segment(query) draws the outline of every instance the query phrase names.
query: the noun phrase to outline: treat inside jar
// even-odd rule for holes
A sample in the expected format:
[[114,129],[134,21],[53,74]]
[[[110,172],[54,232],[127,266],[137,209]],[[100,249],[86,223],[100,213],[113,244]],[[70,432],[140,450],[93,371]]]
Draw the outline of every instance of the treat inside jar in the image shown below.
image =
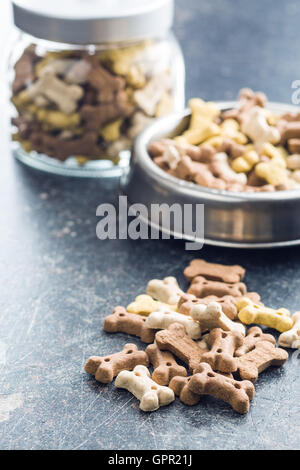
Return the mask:
[[281,115],[275,114],[268,109],[266,96],[260,92],[256,93],[249,89],[241,89],[237,108],[223,111],[214,102],[206,102],[197,98],[190,100],[189,105],[191,112],[191,116],[188,128],[182,134],[169,139],[161,139],[150,144],[148,151],[154,162],[162,169],[172,176],[203,186],[213,189],[240,192],[261,192],[294,189],[300,189],[300,113],[296,114],[288,113]]
[[77,49],[46,51],[33,44],[27,47],[15,65],[11,100],[17,112],[12,121],[15,128],[13,139],[21,144],[26,152],[34,151],[64,162],[70,157],[76,157],[79,164],[83,164],[90,160],[106,159],[117,163],[121,151],[130,149],[135,136],[154,119],[173,110],[173,89],[171,71],[165,57],[163,44],[152,40],[146,40],[124,46],[113,44],[92,51],[88,48],[81,47]]

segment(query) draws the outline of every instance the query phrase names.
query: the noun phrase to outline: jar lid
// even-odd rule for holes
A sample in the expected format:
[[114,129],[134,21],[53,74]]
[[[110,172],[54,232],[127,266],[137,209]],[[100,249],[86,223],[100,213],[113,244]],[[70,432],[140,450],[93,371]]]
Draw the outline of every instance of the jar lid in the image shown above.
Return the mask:
[[33,0],[12,0],[15,25],[26,33],[41,39],[74,44],[94,44],[104,42],[114,42],[139,39],[146,39],[152,37],[159,37],[168,31],[172,25],[173,20],[174,0],[53,0],[49,1]]

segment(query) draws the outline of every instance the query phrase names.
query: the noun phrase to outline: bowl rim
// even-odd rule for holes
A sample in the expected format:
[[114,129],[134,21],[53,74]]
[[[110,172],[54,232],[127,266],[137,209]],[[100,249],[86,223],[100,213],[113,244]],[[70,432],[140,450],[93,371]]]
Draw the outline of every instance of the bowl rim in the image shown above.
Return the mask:
[[[153,135],[159,134],[160,129],[167,122],[172,120],[178,124],[185,118],[191,115],[191,109],[187,108],[180,112],[175,112],[158,119],[139,134],[134,144],[134,154],[138,154],[143,164],[157,179],[161,180],[168,186],[177,186],[181,192],[195,193],[195,195],[204,194],[209,199],[231,202],[262,201],[272,201],[277,200],[286,201],[300,199],[300,189],[295,189],[267,192],[253,193],[244,191],[242,192],[237,192],[210,188],[186,181],[168,174],[157,165],[153,161],[148,151],[149,144],[153,139]],[[272,111],[282,113],[291,112],[295,113],[300,111],[300,107],[280,102],[268,102],[266,108]],[[239,102],[236,101],[213,101],[222,111],[235,108]]]

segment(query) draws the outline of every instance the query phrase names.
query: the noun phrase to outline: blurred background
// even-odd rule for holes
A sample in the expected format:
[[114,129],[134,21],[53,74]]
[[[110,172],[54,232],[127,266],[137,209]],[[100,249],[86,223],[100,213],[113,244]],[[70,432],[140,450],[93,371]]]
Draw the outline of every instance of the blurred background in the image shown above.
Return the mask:
[[[299,27],[300,9],[300,2],[296,0],[254,0],[250,2],[243,0],[175,0],[176,10],[175,33],[181,44],[185,56],[187,75],[187,97],[200,96],[206,99],[233,99],[241,87],[247,86],[266,92],[271,100],[291,102],[291,82],[299,77],[300,51],[299,45],[300,33]],[[8,37],[11,31],[11,20],[9,0],[1,0],[0,13],[0,62],[7,51]]]

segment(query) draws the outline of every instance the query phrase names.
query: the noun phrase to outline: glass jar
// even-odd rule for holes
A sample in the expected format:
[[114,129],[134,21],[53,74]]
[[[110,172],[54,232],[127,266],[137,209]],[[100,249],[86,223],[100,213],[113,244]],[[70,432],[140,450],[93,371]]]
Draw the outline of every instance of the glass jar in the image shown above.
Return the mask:
[[72,176],[119,176],[129,163],[132,144],[135,136],[156,118],[184,108],[184,63],[180,48],[170,29],[173,21],[173,0],[109,0],[71,0],[44,2],[37,0],[13,0],[14,22],[18,29],[10,57],[10,73],[13,135],[12,142],[14,155],[26,164],[44,171]]

